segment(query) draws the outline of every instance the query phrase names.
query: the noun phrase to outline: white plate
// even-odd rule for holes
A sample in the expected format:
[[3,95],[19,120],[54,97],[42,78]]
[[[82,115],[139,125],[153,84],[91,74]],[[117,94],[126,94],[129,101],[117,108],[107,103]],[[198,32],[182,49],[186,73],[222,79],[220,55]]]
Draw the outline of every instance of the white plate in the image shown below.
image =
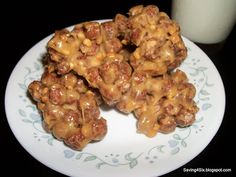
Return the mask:
[[196,100],[200,109],[198,113],[196,122],[191,126],[187,128],[177,128],[175,132],[165,135],[159,133],[155,138],[148,138],[141,134],[136,133],[135,119],[132,114],[126,116],[112,109],[101,109],[101,115],[107,119],[108,125],[108,134],[101,142],[90,144],[82,151],[76,151],[72,150],[54,138],[43,130],[41,124],[41,118],[35,106],[31,101],[27,93],[27,85],[35,79],[39,79],[43,70],[41,62],[42,55],[46,52],[45,47],[51,36],[49,36],[38,43],[25,54],[15,67],[9,79],[5,96],[5,106],[8,122],[14,134],[23,147],[34,157],[39,161],[49,167],[57,171],[70,176],[89,177],[113,177],[117,176],[134,177],[147,177],[163,175],[182,166],[191,160],[201,152],[209,143],[216,133],[222,121],[225,107],[225,96],[224,87],[220,76],[216,68],[206,54],[193,43],[187,39],[183,38],[188,50],[188,57],[179,68],[187,73],[190,80],[197,88]]

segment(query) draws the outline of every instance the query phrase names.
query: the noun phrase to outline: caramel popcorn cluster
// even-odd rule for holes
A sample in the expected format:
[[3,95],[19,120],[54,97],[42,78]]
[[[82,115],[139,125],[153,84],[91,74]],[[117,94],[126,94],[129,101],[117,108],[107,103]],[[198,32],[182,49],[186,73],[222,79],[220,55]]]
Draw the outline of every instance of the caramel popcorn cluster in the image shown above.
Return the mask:
[[112,20],[101,23],[95,22],[85,22],[74,26],[72,31],[65,29],[56,32],[47,45],[48,60],[41,81],[34,81],[29,86],[29,92],[38,105],[39,110],[42,112],[45,129],[50,132],[57,138],[63,141],[72,148],[80,150],[90,142],[96,140],[101,140],[105,135],[107,131],[106,120],[99,116],[99,105],[102,100],[108,105],[113,107],[127,114],[133,112],[137,120],[137,128],[139,133],[142,133],[149,137],[155,136],[157,132],[168,133],[174,131],[177,126],[183,127],[191,125],[195,119],[195,115],[198,109],[193,99],[196,91],[194,86],[189,82],[185,73],[179,70],[175,70],[187,56],[187,50],[180,35],[180,29],[177,23],[171,20],[166,13],[160,12],[157,6],[151,5],[146,6],[140,5],[134,7],[129,10],[128,16],[117,14]]

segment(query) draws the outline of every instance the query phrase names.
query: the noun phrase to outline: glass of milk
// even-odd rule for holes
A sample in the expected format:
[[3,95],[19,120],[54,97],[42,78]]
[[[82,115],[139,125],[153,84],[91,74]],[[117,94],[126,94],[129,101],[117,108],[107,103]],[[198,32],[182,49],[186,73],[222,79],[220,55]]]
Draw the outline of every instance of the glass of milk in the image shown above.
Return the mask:
[[172,19],[178,22],[180,26],[182,35],[186,37],[195,42],[205,44],[214,44],[219,43],[225,40],[230,33],[236,21],[236,0],[172,0]]

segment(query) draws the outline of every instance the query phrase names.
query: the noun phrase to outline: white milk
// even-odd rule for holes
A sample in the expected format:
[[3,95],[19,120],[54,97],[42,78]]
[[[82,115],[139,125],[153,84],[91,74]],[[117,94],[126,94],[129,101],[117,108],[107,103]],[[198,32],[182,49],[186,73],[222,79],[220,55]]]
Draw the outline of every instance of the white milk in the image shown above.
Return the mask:
[[172,0],[172,18],[180,24],[181,30],[182,35],[186,37],[195,42],[203,43],[208,44],[218,43],[226,39],[233,27],[235,23],[236,19],[236,0]]

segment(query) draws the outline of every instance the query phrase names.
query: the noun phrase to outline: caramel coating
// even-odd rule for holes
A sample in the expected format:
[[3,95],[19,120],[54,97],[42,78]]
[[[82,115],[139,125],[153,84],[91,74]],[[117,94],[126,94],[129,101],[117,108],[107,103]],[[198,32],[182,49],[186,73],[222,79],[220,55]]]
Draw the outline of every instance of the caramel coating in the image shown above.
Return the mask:
[[129,84],[132,72],[132,68],[127,62],[129,54],[126,50],[122,49],[122,44],[118,38],[118,33],[117,26],[112,20],[101,24],[94,22],[87,22],[76,25],[72,31],[65,30],[57,31],[52,39],[48,43],[48,52],[52,61],[54,62],[57,73],[63,75],[73,70],[79,75],[84,77],[93,88],[98,88],[102,96],[108,105],[113,105],[119,101],[123,93],[127,91],[130,85]]
[[116,16],[115,21],[120,27],[118,28],[121,33],[125,33],[124,38],[124,44],[131,44],[136,46],[135,52],[131,53],[130,62],[133,68],[137,71],[147,72],[153,76],[161,75],[175,68],[185,59],[187,55],[187,51],[185,46],[181,38],[180,33],[180,29],[177,23],[171,20],[165,12],[159,12],[158,7],[153,5],[149,5],[145,7],[143,5],[139,5],[134,7],[129,10],[129,15],[128,19],[123,16],[119,14]]
[[92,22],[86,22],[76,25],[72,31],[65,29],[55,32],[55,34],[47,44],[48,62],[45,67],[46,71],[42,77],[41,81],[35,81],[29,85],[29,91],[33,98],[38,103],[38,107],[43,113],[45,129],[53,133],[55,137],[62,140],[72,148],[80,150],[93,140],[101,140],[106,133],[107,129],[105,119],[99,117],[99,113],[98,104],[102,102],[97,93],[86,86],[80,76],[88,82],[89,87],[98,89],[99,93],[106,104],[113,106],[122,112],[127,113],[134,113],[137,119],[137,131],[149,137],[155,136],[157,132],[168,133],[174,131],[176,126],[183,127],[191,125],[195,120],[195,116],[198,110],[196,104],[193,99],[196,91],[194,86],[189,82],[185,73],[179,70],[174,71],[187,56],[187,51],[180,34],[180,29],[177,23],[171,20],[166,13],[160,12],[157,6],[151,5],[146,6],[138,5],[129,10],[128,16],[117,14],[113,20],[102,23]]
[[101,140],[105,135],[107,131],[106,120],[103,118],[99,118],[100,113],[96,99],[96,95],[85,85],[84,81],[77,76],[71,73],[66,74],[62,76],[59,76],[54,72],[51,73],[46,70],[41,79],[41,81],[34,81],[29,85],[28,89],[33,99],[37,102],[38,108],[42,113],[43,117],[43,121],[45,130],[52,133],[56,138],[65,142],[69,146],[77,150],[81,150],[90,142],[96,140]]
[[183,127],[191,125],[195,119],[195,115],[198,110],[196,104],[193,100],[196,91],[193,85],[189,83],[186,75],[180,70],[173,72],[173,69],[180,65],[187,55],[187,50],[180,35],[180,29],[177,23],[171,20],[166,13],[160,12],[157,6],[149,5],[145,7],[141,4],[130,9],[127,17],[118,13],[114,20],[118,27],[122,42],[126,46],[135,46],[135,50],[131,52],[129,60],[133,70],[130,89],[122,97],[116,106],[121,112],[127,113],[134,112],[137,119],[137,128],[139,132],[151,137],[155,136],[157,132],[168,133],[174,131],[177,126]]
[[123,96],[120,102],[116,105],[119,110],[126,113],[134,112],[135,115],[138,121],[137,126],[138,132],[142,133],[149,137],[155,136],[157,132],[168,133],[174,131],[176,126],[185,127],[191,125],[195,119],[195,115],[198,110],[196,104],[193,100],[196,91],[193,85],[189,83],[187,78],[184,72],[178,70],[168,75],[168,74],[155,78],[152,77],[146,73],[134,73],[130,90]]

